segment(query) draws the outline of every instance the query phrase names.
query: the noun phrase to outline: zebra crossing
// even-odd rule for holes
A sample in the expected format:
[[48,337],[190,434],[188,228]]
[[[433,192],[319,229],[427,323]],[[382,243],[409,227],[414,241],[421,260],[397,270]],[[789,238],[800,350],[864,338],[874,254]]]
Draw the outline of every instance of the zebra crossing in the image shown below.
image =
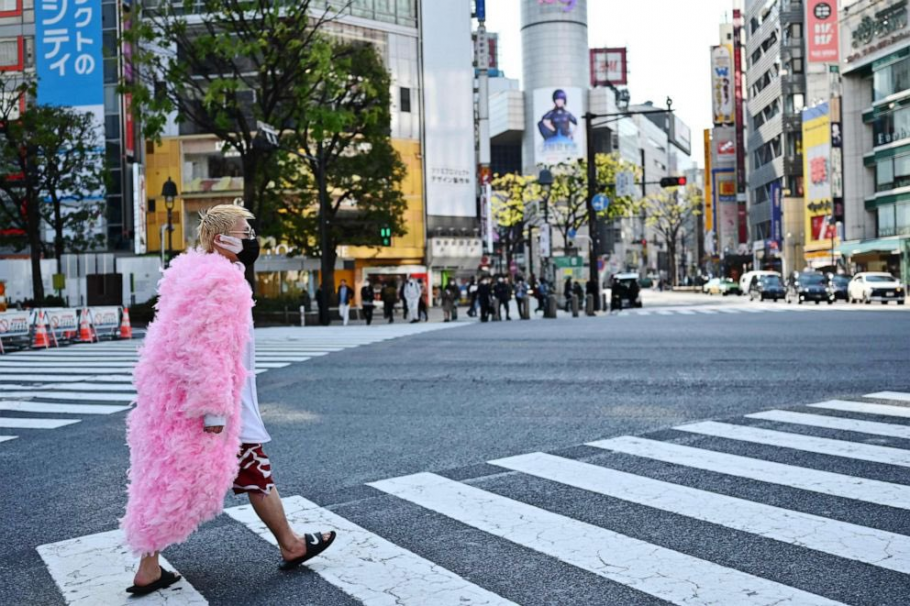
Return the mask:
[[[302,531],[334,529],[340,533],[334,547],[307,565],[310,570],[350,599],[369,605],[425,605],[594,603],[613,604],[905,604],[910,583],[910,421],[910,392],[884,391],[849,400],[833,400],[742,415],[731,419],[689,423],[646,435],[609,438],[564,451],[527,453],[488,461],[479,471],[420,472],[368,483],[374,509],[398,515],[364,514],[364,498],[322,506],[299,495],[282,499],[291,525]],[[119,530],[39,546],[38,551],[66,603],[124,604],[135,563],[124,550]],[[151,597],[149,604],[207,604],[206,589],[226,581],[191,573],[178,584]],[[523,590],[556,566],[578,571],[561,580],[580,595],[591,585],[597,597],[571,602]],[[255,539],[276,543],[248,504],[226,509],[227,523],[245,526]],[[481,555],[506,554],[521,560],[522,574],[504,583],[497,571],[513,562],[480,559],[485,565],[462,564],[479,550]]]
[[[83,418],[120,413],[130,408],[136,396],[132,383],[132,371],[138,359],[139,340],[74,345],[66,348],[19,352],[0,357],[0,443],[17,439],[20,430],[49,430],[78,424]],[[456,324],[427,324],[305,328],[295,327],[256,329],[256,374],[262,373],[351,348],[396,338],[460,326]]]
[[851,305],[838,304],[834,305],[787,305],[783,303],[743,303],[704,305],[647,307],[634,309],[626,309],[610,314],[615,317],[650,316],[685,316],[739,314],[756,314],[798,312],[848,311],[892,311],[897,312],[905,309],[905,307],[894,305],[881,306]]

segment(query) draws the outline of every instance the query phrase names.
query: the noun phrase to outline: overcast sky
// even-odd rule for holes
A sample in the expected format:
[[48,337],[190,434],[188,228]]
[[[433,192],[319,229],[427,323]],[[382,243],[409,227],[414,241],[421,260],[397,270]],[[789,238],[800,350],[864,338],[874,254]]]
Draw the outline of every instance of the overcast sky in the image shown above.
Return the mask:
[[[699,166],[703,166],[703,129],[711,127],[710,46],[718,44],[719,25],[726,20],[732,21],[733,0],[588,0],[588,25],[589,47],[628,47],[629,87],[633,104],[650,100],[663,107],[667,96],[672,97],[674,110],[692,129],[692,158]],[[520,0],[486,0],[487,31],[500,33],[500,65],[507,77],[521,79]]]

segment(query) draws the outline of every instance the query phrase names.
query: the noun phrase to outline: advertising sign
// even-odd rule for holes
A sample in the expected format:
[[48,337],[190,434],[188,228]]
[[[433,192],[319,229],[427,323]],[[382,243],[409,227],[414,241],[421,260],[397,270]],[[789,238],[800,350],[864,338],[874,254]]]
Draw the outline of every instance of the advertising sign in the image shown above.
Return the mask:
[[745,206],[746,179],[745,156],[745,124],[743,106],[742,32],[743,18],[740,10],[734,9],[733,13],[734,63],[734,93],[735,115],[736,165],[738,200],[741,204],[740,215],[740,225],[741,241],[745,241],[747,229]]
[[105,307],[92,307],[88,309],[92,326],[96,329],[117,329],[120,325],[120,308],[113,306],[107,306]]
[[452,0],[445,2],[434,2],[431,10],[423,10],[422,24],[423,74],[424,78],[423,97],[425,114],[424,127],[425,145],[423,151],[426,177],[425,194],[428,215],[441,216],[477,217],[476,191],[473,92],[474,74],[471,29],[471,4],[469,0]]
[[704,142],[704,173],[705,177],[704,182],[704,229],[706,233],[712,232],[714,227],[714,206],[712,180],[710,177],[712,173],[711,129],[705,129],[703,134]]
[[78,314],[76,309],[68,308],[50,308],[48,309],[43,309],[47,330],[54,333],[73,332],[78,330]]
[[585,131],[583,122],[583,91],[578,87],[552,88],[537,88],[533,93],[534,116],[537,121],[534,137],[535,149],[535,163],[539,165],[552,165],[568,161],[573,161],[585,156]]
[[713,123],[717,125],[734,124],[735,103],[733,85],[733,70],[732,49],[728,46],[713,46],[711,53]]
[[782,188],[779,181],[773,181],[770,186],[771,210],[771,235],[770,240],[776,243],[779,250],[782,243],[783,218],[782,207]]
[[831,173],[831,123],[828,103],[823,103],[812,108],[804,109],[802,115],[803,148],[806,210],[805,215],[805,244],[807,248],[823,242],[828,246],[831,238],[835,237],[835,227],[829,219],[833,211]]
[[614,85],[627,85],[627,48],[599,48],[590,50],[590,63],[591,87]]
[[134,237],[134,253],[138,255],[147,253],[147,198],[145,178],[145,173],[141,164],[136,163],[131,165],[132,169]]
[[537,0],[537,4],[543,7],[550,6],[557,9],[561,12],[567,13],[573,11],[576,7],[579,0]]
[[715,169],[712,171],[714,180],[713,187],[715,194],[715,199],[719,202],[736,202],[736,190],[735,171],[732,169]]
[[806,5],[807,40],[808,62],[813,63],[837,63],[839,55],[839,44],[836,0],[807,0]]
[[[738,237],[739,233],[738,226],[739,221],[738,210],[738,203],[718,203],[719,219],[719,231],[718,235],[721,251],[735,253],[738,247]],[[735,190],[735,180],[732,184]]]
[[687,155],[691,155],[691,129],[677,116],[673,114],[670,124],[670,141],[674,144]]
[[0,314],[0,337],[25,336],[29,335],[30,323],[30,312],[26,311],[9,311]]
[[862,17],[858,24],[854,26],[851,32],[851,52],[846,58],[846,63],[852,63],[906,39],[910,34],[907,30],[908,20],[908,0],[898,0],[882,7],[882,3],[873,3],[869,9]]

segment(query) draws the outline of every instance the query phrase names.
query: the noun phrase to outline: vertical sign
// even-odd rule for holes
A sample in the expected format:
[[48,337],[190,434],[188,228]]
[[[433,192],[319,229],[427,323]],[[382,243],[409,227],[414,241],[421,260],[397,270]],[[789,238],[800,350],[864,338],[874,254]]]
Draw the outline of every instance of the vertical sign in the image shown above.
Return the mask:
[[770,240],[776,243],[778,251],[781,249],[782,241],[782,224],[783,220],[782,207],[782,188],[779,181],[775,181],[770,184],[771,210],[771,229]]
[[537,121],[534,139],[535,145],[535,165],[553,165],[568,161],[574,161],[585,156],[585,127],[583,123],[583,104],[586,93],[577,87],[535,89],[533,93],[533,102],[534,116]]
[[733,73],[732,53],[730,47],[725,45],[712,47],[711,55],[713,120],[715,125],[725,125],[734,123]]
[[[744,195],[746,191],[745,151],[744,132],[745,127],[743,107],[742,34],[743,21],[741,11],[737,9],[733,10],[734,67],[734,93],[735,113],[737,192]],[[744,204],[745,200],[741,198],[740,202]]]
[[804,169],[806,210],[805,215],[805,244],[807,249],[811,249],[813,245],[825,244],[835,236],[835,226],[830,219],[833,211],[831,176],[831,134],[829,104],[825,102],[815,107],[803,110],[802,115]]
[[138,163],[131,164],[132,174],[133,204],[134,238],[134,253],[138,255],[147,253],[147,196],[145,180],[145,174],[142,166]]
[[839,43],[836,0],[806,0],[806,16],[808,35],[807,43],[808,51],[808,62],[813,63],[838,63],[838,47]]
[[711,177],[712,173],[712,162],[711,129],[704,129],[704,159],[705,163],[704,168],[704,202],[705,206],[704,219],[704,228],[706,233],[713,232],[714,214],[714,207],[712,181]]
[[[123,132],[123,149],[127,159],[135,160],[135,126],[132,108],[132,93],[123,93],[122,98]],[[133,72],[132,49],[132,44],[124,39],[121,47],[122,57],[122,73],[123,81],[127,84],[132,84],[134,76]],[[123,2],[121,6],[121,15],[122,33],[127,33],[131,29],[133,14],[133,8],[131,2]]]

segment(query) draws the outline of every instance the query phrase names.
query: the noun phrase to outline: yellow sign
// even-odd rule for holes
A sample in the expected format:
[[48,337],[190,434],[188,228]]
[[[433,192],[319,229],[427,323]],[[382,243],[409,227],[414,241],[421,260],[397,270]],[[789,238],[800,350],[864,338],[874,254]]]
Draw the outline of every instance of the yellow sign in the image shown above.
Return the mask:
[[805,191],[805,249],[809,251],[831,246],[831,240],[836,237],[836,227],[833,220],[833,208],[831,178],[831,124],[829,103],[824,103],[814,107],[803,110],[802,133]]
[[712,154],[711,139],[711,129],[704,129],[704,157],[705,161],[704,172],[704,228],[706,232],[712,232],[714,227],[714,204],[711,180],[711,166],[712,168],[711,159]]

